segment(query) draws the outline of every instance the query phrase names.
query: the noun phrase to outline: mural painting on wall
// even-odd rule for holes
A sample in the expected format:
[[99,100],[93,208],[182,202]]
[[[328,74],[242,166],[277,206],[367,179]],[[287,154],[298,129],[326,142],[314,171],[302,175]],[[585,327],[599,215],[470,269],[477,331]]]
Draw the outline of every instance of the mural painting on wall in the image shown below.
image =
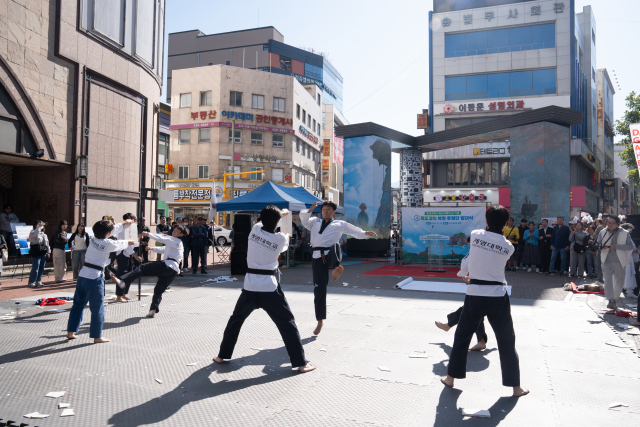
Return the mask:
[[375,231],[380,238],[389,238],[389,232],[392,208],[391,187],[391,141],[374,136],[358,137],[344,139],[344,157],[345,215],[348,222],[357,225],[365,230]]

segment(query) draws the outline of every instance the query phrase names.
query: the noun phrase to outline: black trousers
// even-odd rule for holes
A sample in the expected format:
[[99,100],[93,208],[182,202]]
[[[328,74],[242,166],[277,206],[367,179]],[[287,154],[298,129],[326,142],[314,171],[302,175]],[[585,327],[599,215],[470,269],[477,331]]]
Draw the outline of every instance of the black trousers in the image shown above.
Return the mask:
[[192,268],[192,272],[196,272],[198,268],[199,260],[201,263],[201,271],[204,271],[206,264],[206,246],[192,246],[191,248]]
[[478,329],[483,317],[486,316],[495,334],[498,346],[502,373],[502,382],[504,386],[515,387],[520,385],[519,359],[515,347],[515,334],[510,309],[510,302],[509,297],[506,293],[503,297],[466,296],[459,323],[455,332],[454,344],[450,356],[448,368],[448,375],[454,378],[465,378],[468,349],[473,335]]
[[191,251],[191,247],[187,246],[184,246],[183,259],[182,265],[179,267],[188,269],[189,267],[189,255]]
[[218,357],[224,359],[231,359],[241,328],[243,323],[254,310],[261,308],[265,310],[278,329],[283,340],[293,368],[301,367],[307,364],[299,332],[297,328],[293,314],[279,285],[275,292],[260,292],[248,291],[243,289],[225,329]]
[[17,252],[14,238],[13,236],[13,232],[6,231],[2,231],[2,234],[5,238],[7,245],[9,256],[16,256]]
[[328,264],[324,262],[322,258],[318,258],[316,259],[312,259],[312,269],[314,288],[314,301],[316,320],[322,320],[326,319],[326,309],[327,287],[329,280],[329,271]]
[[[116,255],[117,265],[117,277],[120,278],[126,273],[130,271],[131,261],[130,257],[121,252],[121,253]],[[127,284],[123,290],[118,286],[116,286],[116,296],[122,296],[128,294],[129,290],[129,284]]]
[[[448,322],[448,326],[453,327],[459,323],[460,317],[464,306],[461,306],[455,311],[447,315]],[[484,341],[486,344],[488,341],[488,337],[487,337],[484,325],[484,320],[482,320],[479,325],[477,331],[476,329],[476,334],[478,341]]]
[[134,270],[120,277],[126,284],[125,288],[128,289],[131,283],[141,277],[158,277],[158,280],[155,286],[150,310],[155,310],[159,313],[159,305],[162,299],[162,295],[176,277],[178,273],[166,265],[164,261],[154,261],[156,262],[146,263],[141,265]]
[[549,267],[551,255],[551,250],[549,245],[545,243],[541,243],[540,245],[541,265],[541,271],[545,272],[549,272]]

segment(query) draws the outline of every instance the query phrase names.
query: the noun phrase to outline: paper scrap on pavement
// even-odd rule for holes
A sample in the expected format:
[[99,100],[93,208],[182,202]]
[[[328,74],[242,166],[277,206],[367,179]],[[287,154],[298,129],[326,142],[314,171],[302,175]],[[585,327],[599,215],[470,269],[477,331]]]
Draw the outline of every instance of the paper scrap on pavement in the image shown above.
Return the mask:
[[608,341],[610,342],[606,342],[605,344],[616,347],[621,348],[631,348],[631,346],[621,341]]
[[194,366],[198,363],[200,362],[192,362],[194,363],[190,363],[185,366]]
[[462,408],[462,415],[465,416],[471,417],[486,418],[491,418],[490,413],[488,410],[473,409],[468,409]]
[[149,293],[141,293],[140,295],[141,297],[146,296],[150,296],[153,294]]
[[157,383],[161,384],[164,382],[161,380],[156,378],[155,380]]
[[627,329],[631,327],[629,324],[623,323],[618,323],[617,326],[623,329]]
[[143,307],[147,305],[146,304],[142,304],[139,306]]
[[10,316],[6,315],[4,316],[0,316],[0,320],[11,320],[15,318],[14,316]]
[[378,368],[379,370],[384,371],[391,372],[391,371],[388,367],[384,366],[379,366]]
[[326,349],[324,348],[322,348],[318,351],[321,351],[326,352]]
[[349,285],[347,282],[343,282],[343,286],[345,286],[345,287]]
[[34,412],[29,414],[24,415],[25,418],[36,419],[40,419],[50,417],[50,414],[42,414],[38,412]]
[[409,354],[409,358],[427,358],[429,357],[425,354]]
[[632,335],[640,335],[640,330],[636,329],[630,329],[626,331],[627,334]]
[[609,409],[610,409],[618,407],[629,407],[629,405],[619,402],[614,402],[609,405]]
[[64,409],[62,413],[61,412],[60,417],[70,416],[74,416],[74,410],[72,409]]
[[57,398],[62,397],[65,393],[65,391],[60,391],[58,392],[49,392],[45,397]]
[[365,325],[371,327],[374,325],[372,324],[367,324]]
[[70,405],[70,403],[59,403],[58,408],[61,409],[68,408]]

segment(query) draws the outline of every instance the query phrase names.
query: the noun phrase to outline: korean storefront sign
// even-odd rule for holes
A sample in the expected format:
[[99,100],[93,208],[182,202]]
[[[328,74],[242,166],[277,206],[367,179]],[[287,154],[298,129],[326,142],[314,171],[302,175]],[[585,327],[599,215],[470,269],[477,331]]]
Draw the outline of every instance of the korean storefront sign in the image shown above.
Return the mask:
[[331,153],[331,146],[330,139],[324,139],[323,142],[323,157],[330,157]]
[[205,201],[210,201],[211,199],[212,190],[209,188],[187,188],[183,189],[177,189],[173,190],[174,194],[173,199],[174,202],[182,202]]
[[208,110],[210,111],[191,112],[191,119],[194,120],[201,119],[199,120],[215,119],[217,114],[215,110]]
[[318,138],[306,129],[304,126],[300,125],[299,130],[301,134],[302,134],[308,139],[313,142],[317,144],[318,142]]
[[482,202],[486,199],[484,194],[460,194],[458,195],[438,195],[433,197],[433,200],[437,202],[450,201],[478,201]]
[[630,131],[636,162],[638,166],[640,172],[640,123],[630,124]]
[[524,100],[516,100],[512,101],[500,101],[485,103],[487,102],[470,103],[460,104],[456,106],[450,103],[443,105],[443,112],[448,115],[457,111],[459,113],[483,113],[489,111],[512,110],[521,110],[525,108],[524,104]]
[[427,114],[418,114],[417,117],[417,129],[427,129]]
[[274,125],[278,124],[292,126],[293,124],[293,119],[289,119],[280,117],[261,115],[257,115],[255,116],[257,124],[258,123],[272,124]]
[[510,155],[510,146],[506,147],[502,147],[484,148],[473,148],[473,155],[476,156],[481,155],[479,156],[490,155],[495,155],[499,156]]
[[325,170],[330,170],[329,159],[323,159],[322,162],[322,169]]
[[251,113],[238,112],[228,111],[222,111],[222,116],[228,118],[228,119],[245,120],[253,121],[253,114]]

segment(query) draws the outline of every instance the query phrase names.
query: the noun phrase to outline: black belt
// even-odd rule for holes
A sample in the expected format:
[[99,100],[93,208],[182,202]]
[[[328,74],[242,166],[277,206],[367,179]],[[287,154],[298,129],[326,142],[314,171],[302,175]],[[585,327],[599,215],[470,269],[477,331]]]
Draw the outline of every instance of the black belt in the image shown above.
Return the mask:
[[332,249],[332,247],[313,247],[314,252],[316,250],[323,251],[327,251]]
[[503,282],[495,281],[489,281],[477,279],[470,279],[470,280],[469,284],[482,285],[500,285],[504,286],[505,285]]
[[270,276],[277,276],[278,270],[263,270],[259,269],[247,268],[247,273]]
[[166,261],[173,261],[177,263],[178,263],[180,262],[172,258],[167,258]]
[[99,266],[94,264],[88,263],[85,262],[84,265],[85,266],[92,269],[101,271],[102,272],[104,271],[104,267]]

